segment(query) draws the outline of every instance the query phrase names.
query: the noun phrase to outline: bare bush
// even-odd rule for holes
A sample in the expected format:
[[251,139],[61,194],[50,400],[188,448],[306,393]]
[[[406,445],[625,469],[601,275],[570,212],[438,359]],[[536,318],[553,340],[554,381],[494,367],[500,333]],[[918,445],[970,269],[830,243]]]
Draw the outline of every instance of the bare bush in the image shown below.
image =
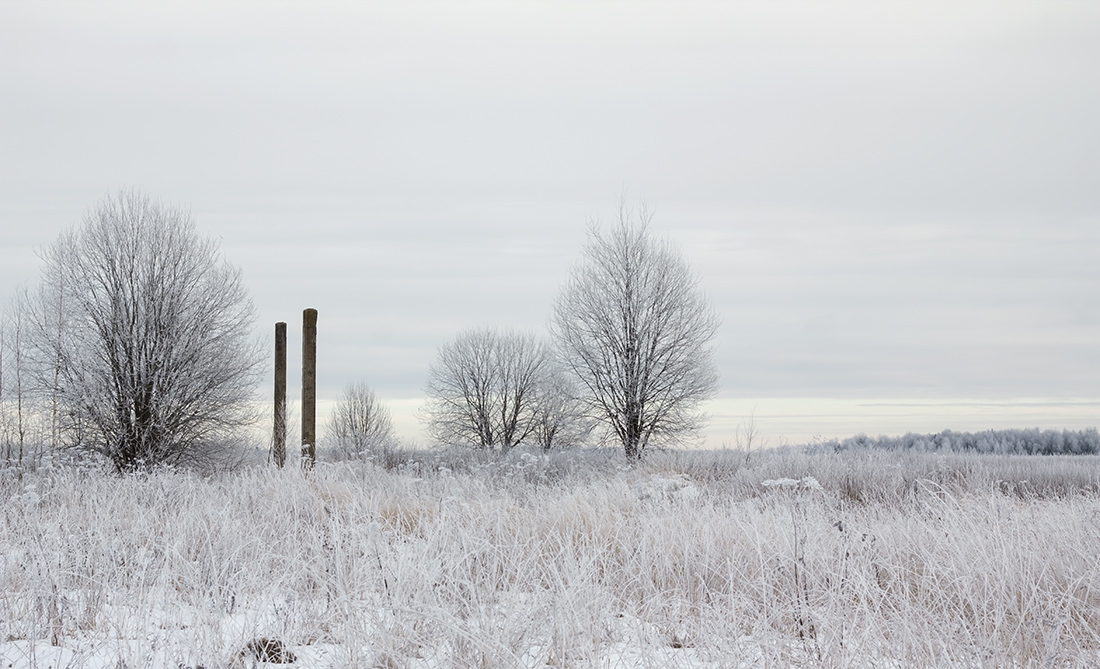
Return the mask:
[[569,281],[555,302],[551,328],[567,367],[575,373],[584,389],[587,413],[605,424],[622,445],[628,458],[637,459],[649,444],[690,435],[702,425],[702,417],[697,410],[700,403],[713,395],[717,386],[717,374],[708,345],[717,332],[718,318],[702,293],[686,261],[670,243],[653,238],[648,229],[651,216],[643,209],[636,223],[624,203],[617,224],[605,232],[592,226],[582,262],[575,266]]
[[454,341],[440,348],[437,362],[430,368],[429,379],[425,389],[428,397],[425,412],[431,434],[441,443],[507,451],[532,436],[536,429],[536,407],[539,385],[550,358],[548,346],[532,335],[487,329],[468,330],[458,335]]
[[329,421],[329,435],[336,447],[344,456],[355,456],[366,451],[388,448],[394,440],[394,430],[391,415],[370,387],[363,382],[356,382],[347,385],[335,405]]
[[238,430],[254,421],[253,393],[262,361],[259,348],[250,338],[255,312],[237,269],[222,260],[216,241],[200,237],[188,212],[157,204],[132,191],[108,198],[89,212],[82,224],[67,231],[41,253],[45,263],[41,287],[31,306],[39,388],[49,389],[59,425],[71,445],[107,456],[119,472],[149,465],[203,463],[215,458]]

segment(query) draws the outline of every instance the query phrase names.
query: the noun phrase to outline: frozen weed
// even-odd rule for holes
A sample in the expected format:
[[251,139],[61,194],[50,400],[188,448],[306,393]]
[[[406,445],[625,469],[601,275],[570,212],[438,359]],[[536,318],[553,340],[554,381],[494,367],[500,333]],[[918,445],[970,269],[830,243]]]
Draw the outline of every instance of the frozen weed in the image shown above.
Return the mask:
[[313,473],[257,467],[203,477],[169,470],[118,477],[60,467],[0,481],[0,654],[15,667],[34,666],[54,642],[84,666],[152,666],[223,666],[253,639],[276,639],[305,666],[598,666],[789,666],[961,666],[1090,665],[1100,660],[1100,499],[1091,489],[1100,461],[1082,456],[1055,458],[866,451],[654,452],[636,466],[610,450],[551,453],[516,449],[506,457],[461,459],[456,452],[406,454],[395,468],[360,460],[319,464]]

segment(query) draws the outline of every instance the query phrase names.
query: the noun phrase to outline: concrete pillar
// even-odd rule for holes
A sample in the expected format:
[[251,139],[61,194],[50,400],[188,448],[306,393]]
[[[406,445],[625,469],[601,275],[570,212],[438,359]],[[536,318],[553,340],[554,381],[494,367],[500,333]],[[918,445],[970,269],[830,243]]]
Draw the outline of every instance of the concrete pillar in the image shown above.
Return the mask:
[[284,466],[286,457],[287,415],[286,399],[287,347],[286,329],[287,323],[278,321],[275,325],[275,360],[274,383],[274,419],[272,452],[275,464],[279,469]]
[[315,464],[316,420],[316,347],[317,325],[317,309],[305,309],[303,313],[302,396],[301,424],[302,430],[302,466],[311,470]]

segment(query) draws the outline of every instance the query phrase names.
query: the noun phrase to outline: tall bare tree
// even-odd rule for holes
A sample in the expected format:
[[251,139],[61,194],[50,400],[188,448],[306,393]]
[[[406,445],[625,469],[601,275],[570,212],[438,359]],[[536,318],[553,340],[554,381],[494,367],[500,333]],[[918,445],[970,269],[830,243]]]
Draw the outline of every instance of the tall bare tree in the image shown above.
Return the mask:
[[635,217],[623,202],[617,223],[606,231],[592,225],[581,263],[577,264],[554,305],[551,327],[566,366],[573,371],[584,389],[588,414],[604,423],[621,444],[628,458],[637,459],[648,445],[690,435],[703,424],[698,404],[712,396],[717,387],[717,375],[709,345],[718,330],[718,318],[708,303],[686,261],[669,242],[656,239],[649,233],[650,214],[644,209]]
[[336,403],[329,422],[329,435],[337,447],[347,455],[356,455],[365,451],[390,446],[394,438],[394,430],[391,416],[388,410],[368,385],[362,382],[356,382],[347,385]]
[[264,357],[250,335],[255,312],[238,270],[223,260],[215,241],[199,236],[188,212],[154,203],[137,192],[122,192],[93,207],[81,224],[67,231],[41,253],[45,263],[41,290],[34,310],[35,344],[44,374],[39,385],[50,390],[59,409],[60,426],[78,446],[106,455],[119,471],[162,463],[187,464],[215,459],[228,440],[257,417],[251,401]]
[[428,399],[425,410],[430,432],[439,442],[507,451],[532,436],[536,428],[535,410],[540,380],[550,359],[549,347],[533,335],[488,329],[472,329],[459,334],[454,341],[440,348],[437,362],[430,369],[426,392]]

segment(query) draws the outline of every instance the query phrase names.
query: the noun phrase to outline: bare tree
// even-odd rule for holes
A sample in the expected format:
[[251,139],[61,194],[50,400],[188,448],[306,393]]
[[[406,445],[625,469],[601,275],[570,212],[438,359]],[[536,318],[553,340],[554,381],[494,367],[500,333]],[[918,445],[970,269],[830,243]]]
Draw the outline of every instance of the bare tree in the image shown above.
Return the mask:
[[[4,426],[6,446],[6,459],[9,463],[13,462],[22,470],[28,444],[28,429],[33,411],[29,382],[28,340],[28,315],[29,293],[25,285],[20,287],[12,301],[8,313],[5,318],[5,329],[0,335],[6,340],[6,346],[0,345],[10,351],[9,371],[11,376],[12,408],[14,415],[13,424]],[[0,375],[0,387],[2,387],[2,375]],[[14,449],[15,457],[11,457]]]
[[585,407],[579,392],[579,388],[573,377],[555,361],[547,365],[545,370],[539,381],[534,409],[535,413],[535,440],[545,451],[554,448],[568,448],[581,445],[588,439],[594,428],[594,423],[585,413]]
[[[4,447],[4,460],[22,470],[27,467],[36,467],[40,462],[44,448],[42,402],[44,395],[36,386],[37,370],[32,347],[33,329],[31,303],[32,295],[26,285],[19,287],[0,323],[0,442]],[[3,375],[6,367],[7,378]]]
[[605,232],[592,225],[582,261],[575,268],[555,303],[551,327],[566,366],[574,372],[584,389],[588,414],[604,423],[621,444],[628,458],[637,459],[648,445],[692,434],[703,422],[697,406],[716,392],[717,376],[709,346],[718,329],[718,318],[709,305],[686,261],[669,242],[654,239],[647,228],[652,217],[643,209],[634,223],[634,215],[623,203],[617,224]]
[[426,392],[428,399],[425,410],[431,434],[442,443],[468,445],[484,449],[498,449],[505,452],[531,436],[536,429],[535,410],[540,379],[550,358],[548,346],[533,335],[487,329],[464,331],[451,343],[440,348],[437,362],[430,369]]
[[339,449],[346,455],[357,455],[365,451],[388,447],[393,443],[394,433],[391,415],[370,387],[361,381],[347,385],[336,403],[329,422],[329,435]]
[[190,464],[210,461],[240,429],[256,420],[252,397],[263,360],[260,349],[250,338],[255,312],[237,269],[222,260],[216,241],[200,237],[188,212],[156,204],[136,192],[124,192],[104,200],[87,214],[82,224],[64,233],[41,253],[45,263],[41,290],[34,306],[35,344],[41,364],[40,387],[49,388],[57,407],[58,429],[65,431],[74,445],[106,455],[119,471],[157,464]]

